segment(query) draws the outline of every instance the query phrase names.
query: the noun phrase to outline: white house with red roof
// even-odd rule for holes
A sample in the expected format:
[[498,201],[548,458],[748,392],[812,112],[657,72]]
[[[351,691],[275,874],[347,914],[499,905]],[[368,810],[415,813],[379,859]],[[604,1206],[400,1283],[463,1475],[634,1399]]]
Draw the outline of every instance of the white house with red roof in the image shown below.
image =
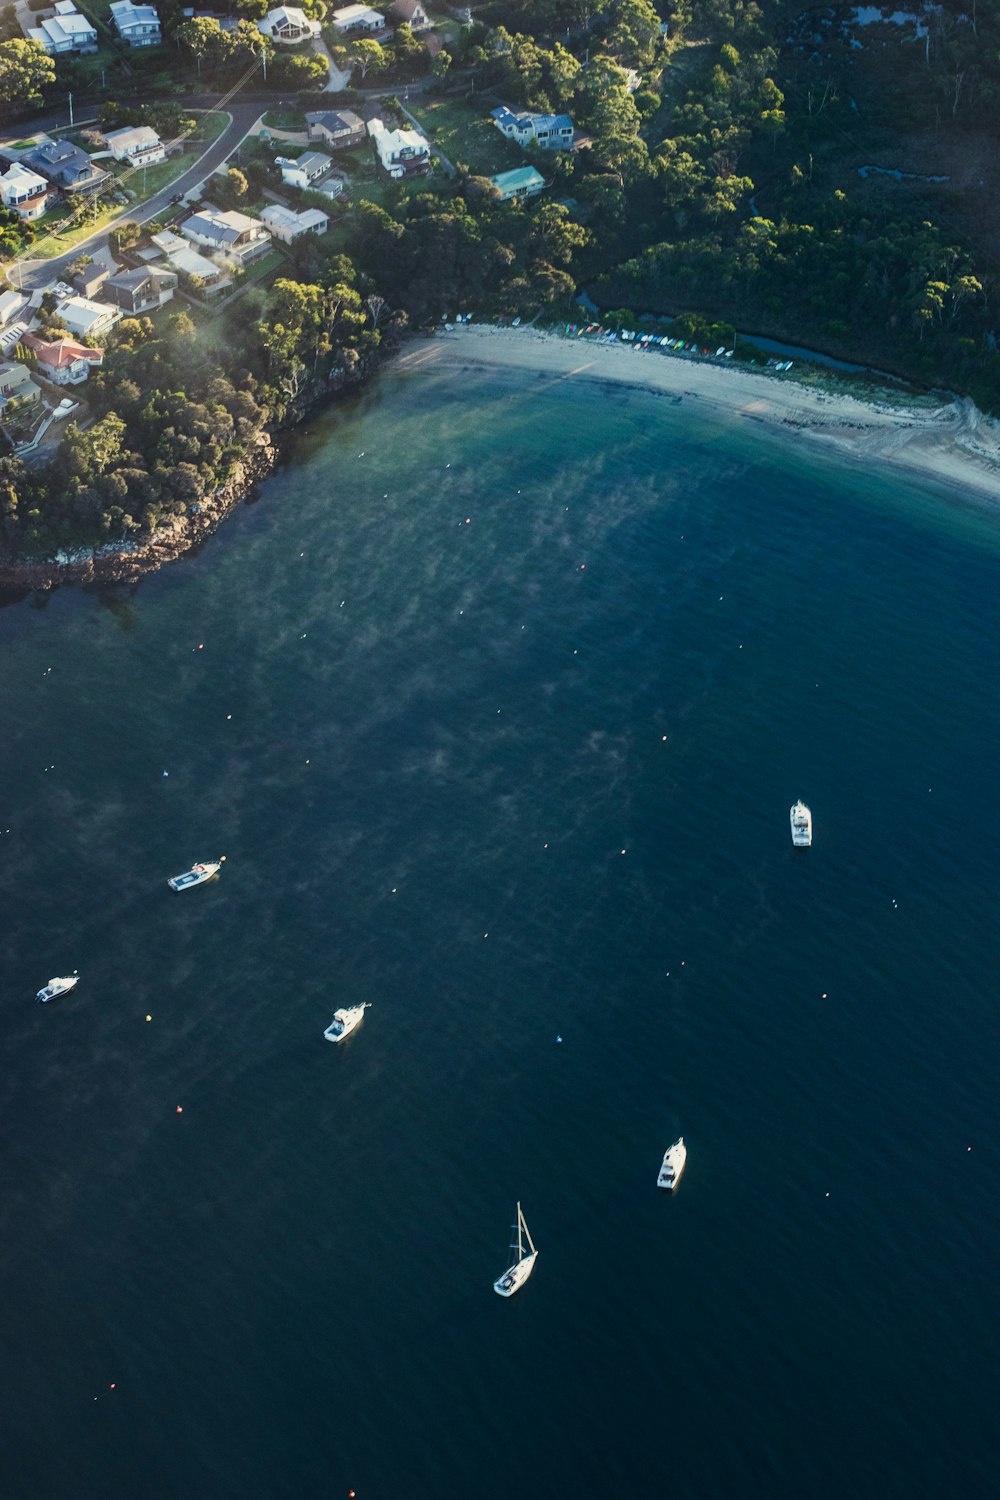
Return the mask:
[[21,340],[22,347],[33,355],[38,364],[38,373],[58,385],[77,384],[87,379],[92,369],[102,366],[104,355],[103,350],[86,346],[66,336],[47,343],[36,335],[28,333]]

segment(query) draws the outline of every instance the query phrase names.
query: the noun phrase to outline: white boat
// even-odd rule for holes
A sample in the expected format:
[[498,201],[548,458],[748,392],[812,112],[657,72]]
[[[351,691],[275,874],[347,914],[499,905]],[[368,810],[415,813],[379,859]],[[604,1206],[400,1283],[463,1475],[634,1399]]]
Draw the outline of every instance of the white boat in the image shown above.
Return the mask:
[[810,847],[812,840],[812,817],[810,809],[800,799],[790,808],[790,820],[792,843],[798,847]]
[[172,890],[177,891],[188,889],[206,882],[218,874],[221,868],[221,863],[225,861],[225,856],[221,856],[220,861],[196,863],[187,871],[180,875],[168,879],[167,883]]
[[333,1020],[323,1033],[326,1039],[335,1043],[341,1042],[356,1029],[363,1019],[365,1010],[370,1007],[370,1001],[352,1007],[339,1009],[335,1012]]
[[52,978],[44,987],[37,992],[36,998],[40,1003],[45,1003],[66,993],[71,990],[77,985],[79,977],[75,970],[73,976]]
[[[510,1248],[517,1251],[517,1259],[494,1283],[494,1292],[505,1298],[509,1298],[521,1288],[530,1276],[534,1268],[537,1254],[525,1221],[519,1201],[517,1205],[516,1241]],[[526,1239],[530,1252],[525,1252],[524,1243]]]
[[687,1154],[683,1135],[665,1152],[657,1180],[657,1186],[673,1192],[679,1182],[685,1168]]

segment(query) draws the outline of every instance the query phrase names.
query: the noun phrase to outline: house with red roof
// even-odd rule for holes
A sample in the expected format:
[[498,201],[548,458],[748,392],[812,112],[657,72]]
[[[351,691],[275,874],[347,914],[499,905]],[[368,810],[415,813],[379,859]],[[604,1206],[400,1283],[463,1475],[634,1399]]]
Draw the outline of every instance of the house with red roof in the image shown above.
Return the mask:
[[28,333],[23,336],[20,346],[37,361],[38,373],[57,385],[78,384],[87,379],[92,368],[101,367],[105,351],[84,345],[69,337],[62,337],[48,343],[36,335]]

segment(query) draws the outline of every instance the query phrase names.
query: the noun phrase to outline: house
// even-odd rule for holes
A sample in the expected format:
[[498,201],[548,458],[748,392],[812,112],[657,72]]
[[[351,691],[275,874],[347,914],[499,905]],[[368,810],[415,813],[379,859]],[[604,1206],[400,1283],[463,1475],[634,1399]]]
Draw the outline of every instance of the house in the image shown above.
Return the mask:
[[257,23],[258,30],[277,44],[292,45],[319,37],[321,30],[320,21],[309,19],[301,9],[293,7],[280,7],[269,11],[264,18]]
[[0,410],[5,417],[8,404],[19,405],[36,401],[41,397],[40,387],[32,379],[26,366],[19,363],[2,363],[0,367]]
[[235,266],[242,267],[267,252],[270,245],[270,235],[259,220],[235,211],[222,212],[212,208],[203,208],[180,226],[181,234],[195,243],[222,257]]
[[89,53],[97,50],[98,36],[96,29],[87,18],[80,14],[71,0],[58,0],[54,7],[55,15],[41,21],[37,27],[22,27],[28,39],[37,43],[50,56],[72,53]]
[[148,126],[136,126],[123,128],[105,133],[105,139],[114,159],[118,161],[126,160],[134,166],[145,166],[166,160],[166,149],[155,130]]
[[200,254],[189,242],[169,231],[164,231],[151,236],[152,242],[164,255],[169,265],[178,273],[197,278],[205,291],[217,291],[230,284],[232,279],[226,270],[217,263]]
[[112,21],[122,41],[133,47],[157,45],[161,42],[160,20],[157,12],[152,5],[134,5],[131,0],[116,0],[110,7]]
[[149,266],[138,269],[126,270],[108,278],[102,289],[102,298],[118,307],[128,316],[157,309],[172,298],[178,283],[178,276],[172,271]]
[[109,174],[95,164],[91,157],[72,142],[64,140],[54,141],[49,140],[24,155],[21,163],[34,169],[49,181],[64,191],[85,194],[94,193],[107,179]]
[[93,298],[112,273],[106,265],[92,262],[72,275],[72,286],[74,291],[86,298]]
[[361,4],[354,4],[334,11],[329,18],[331,24],[338,32],[345,33],[355,31],[374,33],[384,31],[386,24],[385,16]]
[[379,117],[367,122],[367,129],[381,164],[391,178],[398,179],[427,173],[430,168],[430,144],[424,136],[414,129],[388,130]]
[[39,373],[57,385],[78,384],[87,379],[92,368],[101,367],[104,355],[103,350],[81,344],[70,338],[62,337],[48,343],[35,334],[24,334],[21,342],[22,348],[32,356],[37,363]]
[[324,234],[329,226],[329,216],[319,209],[310,209],[297,213],[278,205],[270,205],[261,212],[262,220],[275,238],[286,244],[292,243],[307,233]]
[[0,178],[0,200],[5,208],[14,211],[23,221],[30,221],[41,216],[45,209],[49,186],[45,179],[19,163],[14,163]]
[[502,201],[522,200],[543,190],[545,186],[545,180],[534,167],[523,167],[491,176],[489,180],[497,190]]
[[366,139],[365,124],[355,112],[348,110],[312,113],[307,113],[305,117],[309,141],[321,141],[333,149],[347,149],[361,144]]
[[325,175],[332,166],[332,159],[320,152],[310,151],[296,159],[278,157],[274,160],[281,170],[283,184],[303,189],[310,187]]
[[395,0],[388,10],[395,24],[408,24],[414,33],[430,27],[432,23],[420,0]]
[[23,292],[12,290],[0,291],[0,327],[3,327],[19,317],[28,302]]
[[574,127],[572,119],[566,114],[557,115],[539,114],[528,111],[516,114],[504,105],[491,111],[491,119],[504,136],[515,141],[522,147],[533,145],[549,150],[571,150],[573,145]]
[[74,295],[60,302],[55,311],[55,318],[66,329],[85,338],[95,338],[106,334],[121,318],[122,314],[118,309],[103,302],[94,302],[89,299]]

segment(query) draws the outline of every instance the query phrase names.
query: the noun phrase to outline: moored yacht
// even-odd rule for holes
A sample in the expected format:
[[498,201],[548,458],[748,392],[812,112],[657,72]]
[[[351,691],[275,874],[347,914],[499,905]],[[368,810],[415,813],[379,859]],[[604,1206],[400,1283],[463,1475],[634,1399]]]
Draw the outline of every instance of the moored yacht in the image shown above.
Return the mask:
[[683,1173],[686,1163],[686,1148],[683,1135],[665,1152],[657,1180],[657,1186],[671,1191],[675,1189]]
[[188,889],[206,882],[218,874],[221,868],[221,863],[225,861],[225,855],[219,861],[196,863],[189,870],[180,875],[168,879],[167,883],[172,890],[177,891]]
[[792,842],[796,847],[810,847],[812,840],[812,815],[808,806],[799,800],[790,808],[790,822]]
[[52,978],[44,987],[37,992],[36,998],[40,1003],[45,1003],[66,993],[71,990],[77,985],[79,977],[75,970],[73,976]]
[[356,1029],[363,1019],[365,1010],[370,1007],[370,1002],[365,1002],[351,1007],[338,1009],[335,1013],[333,1019],[323,1034],[326,1039],[335,1043],[341,1042]]
[[[530,1276],[533,1270],[537,1254],[525,1221],[519,1201],[517,1207],[516,1240],[511,1246],[511,1250],[517,1250],[517,1259],[494,1283],[494,1292],[505,1298],[509,1298],[521,1288]],[[525,1238],[529,1249],[526,1253],[524,1246]]]

